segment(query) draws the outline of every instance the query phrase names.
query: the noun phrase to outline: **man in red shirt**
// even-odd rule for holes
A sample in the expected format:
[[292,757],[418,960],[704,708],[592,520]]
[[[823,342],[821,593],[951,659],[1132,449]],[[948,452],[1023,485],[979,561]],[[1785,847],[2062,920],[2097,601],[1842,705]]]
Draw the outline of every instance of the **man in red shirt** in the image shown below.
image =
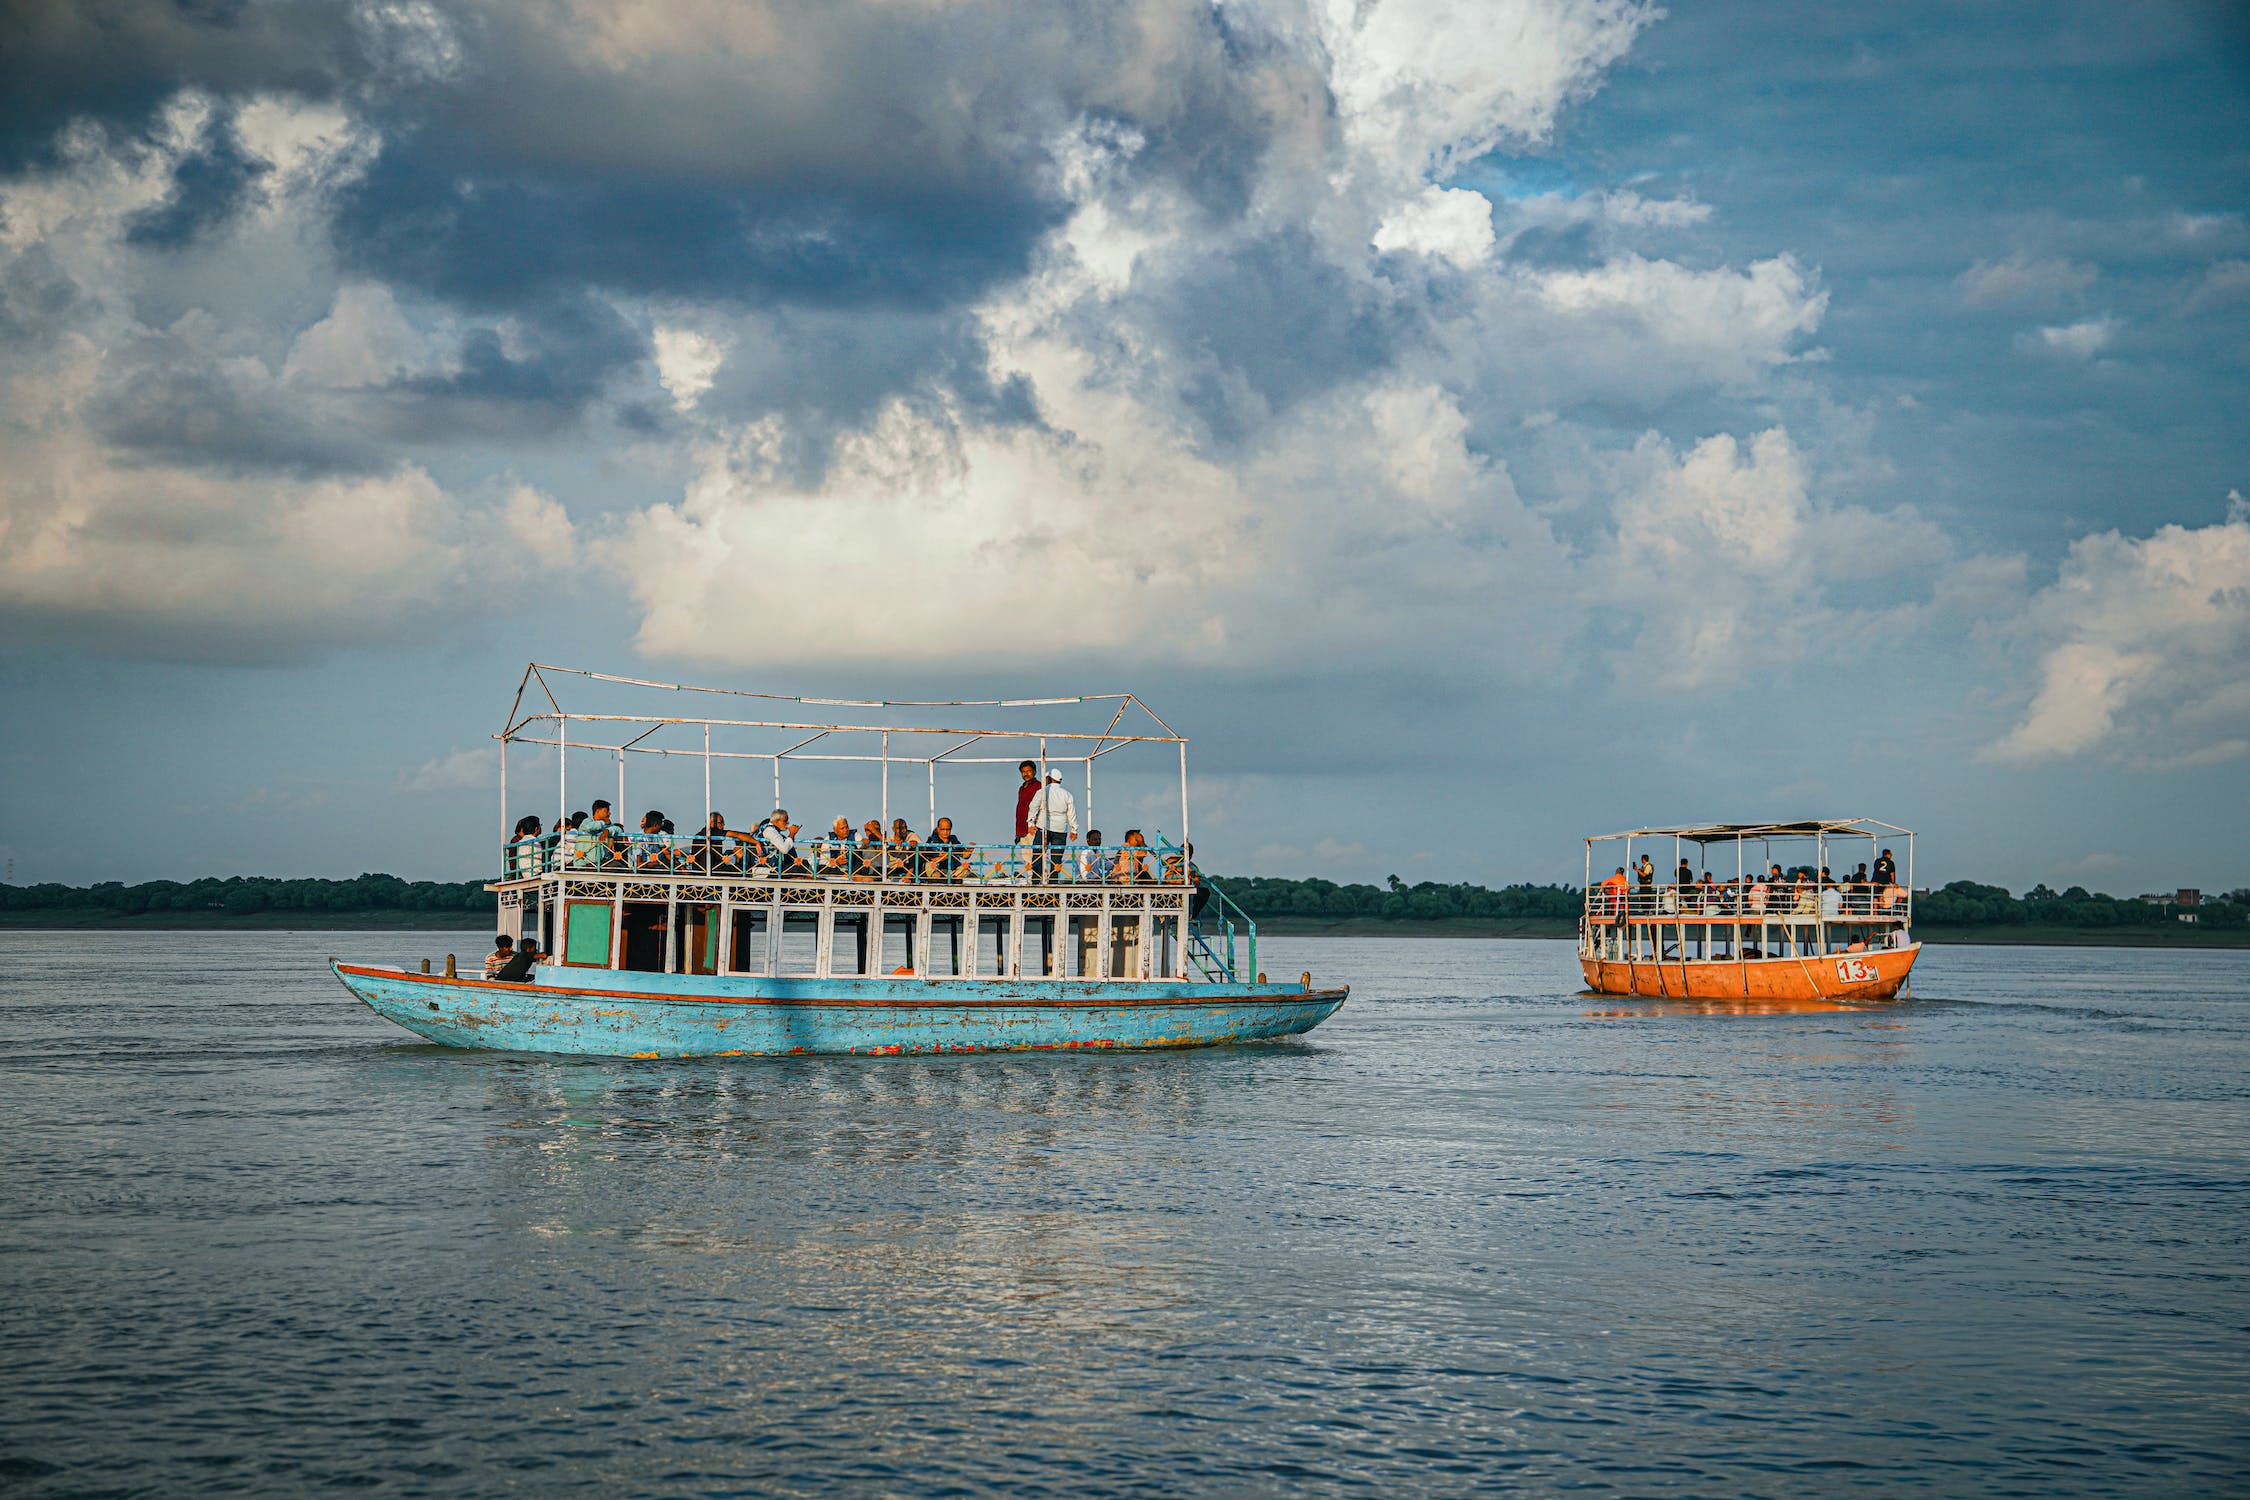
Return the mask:
[[1014,827],[1014,840],[1019,845],[1024,843],[1029,833],[1029,808],[1041,785],[1037,763],[1026,759],[1018,765],[1021,778],[1017,796]]

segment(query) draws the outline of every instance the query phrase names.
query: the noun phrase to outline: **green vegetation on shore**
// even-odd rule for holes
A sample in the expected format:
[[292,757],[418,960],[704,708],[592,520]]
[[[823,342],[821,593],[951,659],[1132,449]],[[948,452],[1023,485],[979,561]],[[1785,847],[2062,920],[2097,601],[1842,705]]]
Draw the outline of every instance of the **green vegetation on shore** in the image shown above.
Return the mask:
[[[134,884],[0,886],[0,928],[481,928],[493,920],[493,899],[480,882],[412,882],[369,873],[350,880],[237,877]],[[1464,883],[1407,885],[1394,875],[1382,886],[1278,877],[1219,877],[1215,882],[1270,935],[1570,937],[1575,931],[1582,893],[1574,886],[1521,884],[1495,889]],[[2038,886],[2020,898],[1999,887],[1958,880],[1917,898],[1917,932],[1930,941],[2212,947],[2250,946],[2250,889],[2205,899],[2186,924],[2177,905],[2090,893],[2076,886],[2060,894]]]

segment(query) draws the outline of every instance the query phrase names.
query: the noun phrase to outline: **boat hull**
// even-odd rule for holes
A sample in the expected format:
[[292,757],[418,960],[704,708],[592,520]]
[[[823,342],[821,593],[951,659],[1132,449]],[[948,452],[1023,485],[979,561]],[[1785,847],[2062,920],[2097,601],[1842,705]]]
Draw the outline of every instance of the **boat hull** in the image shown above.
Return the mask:
[[538,983],[514,985],[331,962],[343,986],[385,1018],[435,1043],[457,1047],[636,1057],[916,1053],[1211,1046],[1299,1035],[1333,1015],[1349,991],[1167,981],[1079,983],[1045,981],[881,979],[797,980],[598,971],[599,985],[578,982],[585,971],[542,969]]
[[1706,1000],[1791,1002],[1804,1001],[1869,1002],[1902,999],[1921,945],[1917,943],[1903,947],[1862,952],[1744,960],[1610,960],[1582,954],[1581,963],[1588,990],[1604,995]]

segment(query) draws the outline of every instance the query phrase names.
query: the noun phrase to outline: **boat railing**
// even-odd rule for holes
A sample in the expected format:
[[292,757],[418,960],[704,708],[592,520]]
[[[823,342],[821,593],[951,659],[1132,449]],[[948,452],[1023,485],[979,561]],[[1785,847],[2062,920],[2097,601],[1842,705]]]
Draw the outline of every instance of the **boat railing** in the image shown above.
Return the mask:
[[1190,866],[1199,892],[1189,920],[1187,957],[1206,980],[1237,982],[1240,974],[1257,974],[1257,930],[1255,921],[1199,868]]
[[1585,891],[1584,912],[1594,922],[1720,919],[1739,922],[1809,920],[1848,920],[1908,923],[1911,919],[1912,891],[1905,886],[1846,881],[1827,884],[1783,878],[1773,880],[1628,886],[1623,891],[1596,883]]
[[561,871],[621,874],[673,874],[756,879],[789,878],[948,885],[1089,884],[1128,887],[1187,884],[1184,852],[1160,836],[1154,845],[916,843],[871,845],[830,838],[798,840],[787,851],[763,840],[610,831],[564,831],[511,840],[502,850],[502,881],[537,879]]

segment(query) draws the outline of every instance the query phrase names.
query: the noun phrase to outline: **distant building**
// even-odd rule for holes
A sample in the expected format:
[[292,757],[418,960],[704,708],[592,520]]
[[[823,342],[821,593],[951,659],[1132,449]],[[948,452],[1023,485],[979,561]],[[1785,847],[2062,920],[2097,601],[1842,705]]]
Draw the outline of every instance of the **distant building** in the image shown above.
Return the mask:
[[2184,909],[2192,909],[2198,907],[2200,903],[2200,890],[2196,888],[2179,888],[2176,893],[2175,904]]

